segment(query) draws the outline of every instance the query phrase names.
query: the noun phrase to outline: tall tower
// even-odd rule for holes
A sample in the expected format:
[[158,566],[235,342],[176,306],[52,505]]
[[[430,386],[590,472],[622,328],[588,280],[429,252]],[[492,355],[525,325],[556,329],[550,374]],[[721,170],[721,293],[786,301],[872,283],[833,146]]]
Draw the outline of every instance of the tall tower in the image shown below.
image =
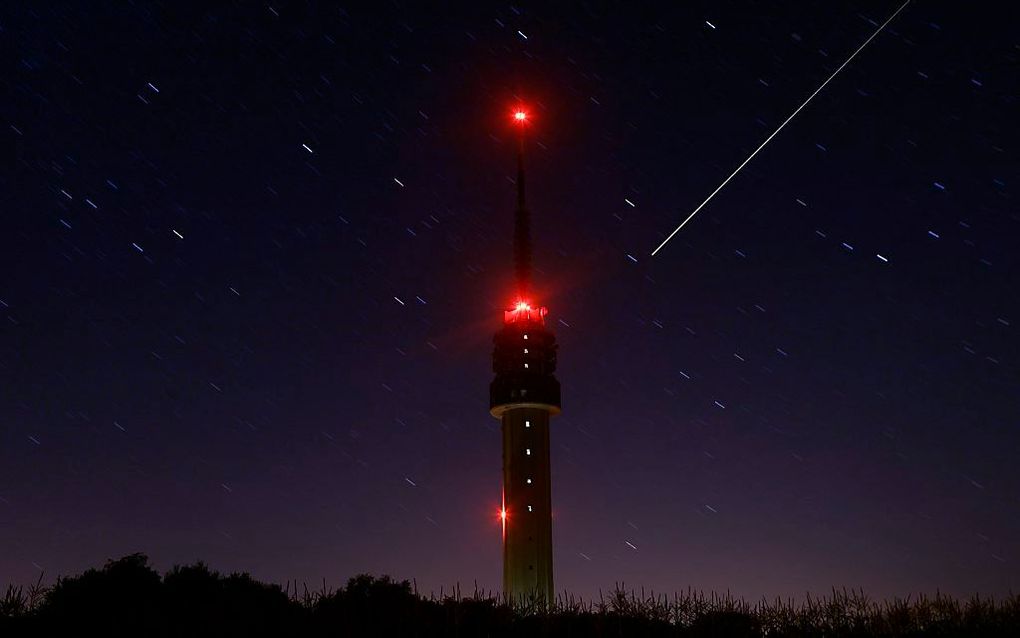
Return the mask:
[[530,215],[525,203],[525,180],[523,158],[527,113],[519,109],[513,115],[518,130],[518,193],[513,242],[516,295],[513,306],[504,312],[502,328],[494,335],[493,368],[495,376],[490,385],[490,413],[501,420],[503,452],[503,500],[501,512],[503,535],[503,594],[514,600],[537,600],[551,603],[554,599],[552,551],[549,417],[560,413],[560,384],[554,375],[557,357],[555,336],[545,326],[546,307],[534,306],[530,297],[531,265]]

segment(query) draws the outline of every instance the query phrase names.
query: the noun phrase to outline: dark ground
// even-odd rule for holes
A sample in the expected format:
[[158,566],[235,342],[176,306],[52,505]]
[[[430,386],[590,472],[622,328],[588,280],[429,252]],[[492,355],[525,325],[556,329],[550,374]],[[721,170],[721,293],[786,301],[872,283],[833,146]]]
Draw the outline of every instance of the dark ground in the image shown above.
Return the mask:
[[561,599],[548,613],[526,603],[512,607],[484,594],[423,597],[413,590],[411,583],[359,574],[338,590],[323,587],[319,591],[259,582],[246,574],[221,575],[201,563],[172,569],[162,576],[149,566],[147,556],[134,554],[58,582],[53,588],[10,588],[0,603],[0,636],[33,635],[180,636],[212,635],[277,636],[714,636],[1015,636],[1020,628],[1020,597],[1013,596],[997,602],[974,599],[964,603],[945,596],[877,603],[856,592],[836,591],[828,599],[751,604],[731,597],[690,591],[666,597],[621,588],[593,603]]

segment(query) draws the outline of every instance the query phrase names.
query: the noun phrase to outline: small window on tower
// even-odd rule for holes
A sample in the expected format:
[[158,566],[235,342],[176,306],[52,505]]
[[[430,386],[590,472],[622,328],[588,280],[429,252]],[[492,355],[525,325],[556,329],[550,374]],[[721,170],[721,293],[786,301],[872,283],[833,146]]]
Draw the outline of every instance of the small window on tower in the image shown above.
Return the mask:
[[530,420],[526,420],[525,422],[525,426],[526,428],[530,428],[531,427],[530,422]]
[[524,340],[528,340],[528,335],[526,334],[524,334],[523,337]]
[[533,479],[530,478],[526,479],[526,483],[530,485],[531,483],[532,485],[532,480]]
[[524,363],[524,368],[527,369],[529,368],[529,364],[528,363]]
[[532,505],[528,505],[527,508],[528,508],[528,512],[533,512],[533,508]]
[[531,451],[530,448],[526,448],[526,455],[531,455]]
[[529,352],[530,351],[526,348],[525,347],[523,351],[525,353],[523,354],[528,354]]

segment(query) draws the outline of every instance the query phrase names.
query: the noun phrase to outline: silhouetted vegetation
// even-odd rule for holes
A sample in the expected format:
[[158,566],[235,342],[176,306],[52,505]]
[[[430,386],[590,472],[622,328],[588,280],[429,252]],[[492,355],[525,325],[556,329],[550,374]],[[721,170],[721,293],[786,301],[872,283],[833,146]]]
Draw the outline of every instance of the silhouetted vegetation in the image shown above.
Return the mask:
[[221,575],[201,563],[174,568],[160,577],[144,555],[134,554],[44,588],[40,582],[30,587],[9,586],[0,601],[0,636],[102,635],[107,636],[458,636],[592,636],[719,637],[1008,636],[1020,636],[1020,597],[1013,595],[998,601],[976,598],[964,602],[942,595],[876,602],[855,591],[836,590],[826,598],[752,603],[734,597],[690,590],[668,596],[618,589],[596,601],[582,601],[563,595],[550,610],[534,602],[510,605],[494,596],[477,591],[465,598],[458,589],[449,594],[422,596],[408,582],[362,575],[351,578],[343,588],[313,590],[258,582],[246,574]]

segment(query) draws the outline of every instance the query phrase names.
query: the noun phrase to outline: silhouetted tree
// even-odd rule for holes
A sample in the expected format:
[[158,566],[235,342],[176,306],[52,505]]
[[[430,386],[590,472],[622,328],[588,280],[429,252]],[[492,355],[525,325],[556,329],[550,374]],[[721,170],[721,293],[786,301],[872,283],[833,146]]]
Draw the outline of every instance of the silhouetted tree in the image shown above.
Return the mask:
[[73,629],[77,632],[93,632],[97,635],[162,635],[164,631],[160,592],[161,582],[159,574],[149,566],[147,557],[142,554],[133,554],[117,560],[108,561],[101,570],[91,569],[76,577],[60,579],[48,594],[37,613],[52,630]]
[[435,621],[437,604],[423,600],[414,595],[408,581],[396,582],[386,575],[379,578],[364,574],[350,578],[344,588],[320,598],[315,604],[312,610],[315,625],[320,628],[328,628],[346,635],[367,635],[375,632],[409,634],[422,629]]
[[251,635],[267,634],[284,635],[296,629],[301,620],[302,610],[276,585],[267,585],[254,580],[246,573],[223,577],[200,562],[194,565],[174,568],[165,575],[163,581],[163,595],[169,630],[172,635],[194,635],[199,632],[224,635],[230,634]]

